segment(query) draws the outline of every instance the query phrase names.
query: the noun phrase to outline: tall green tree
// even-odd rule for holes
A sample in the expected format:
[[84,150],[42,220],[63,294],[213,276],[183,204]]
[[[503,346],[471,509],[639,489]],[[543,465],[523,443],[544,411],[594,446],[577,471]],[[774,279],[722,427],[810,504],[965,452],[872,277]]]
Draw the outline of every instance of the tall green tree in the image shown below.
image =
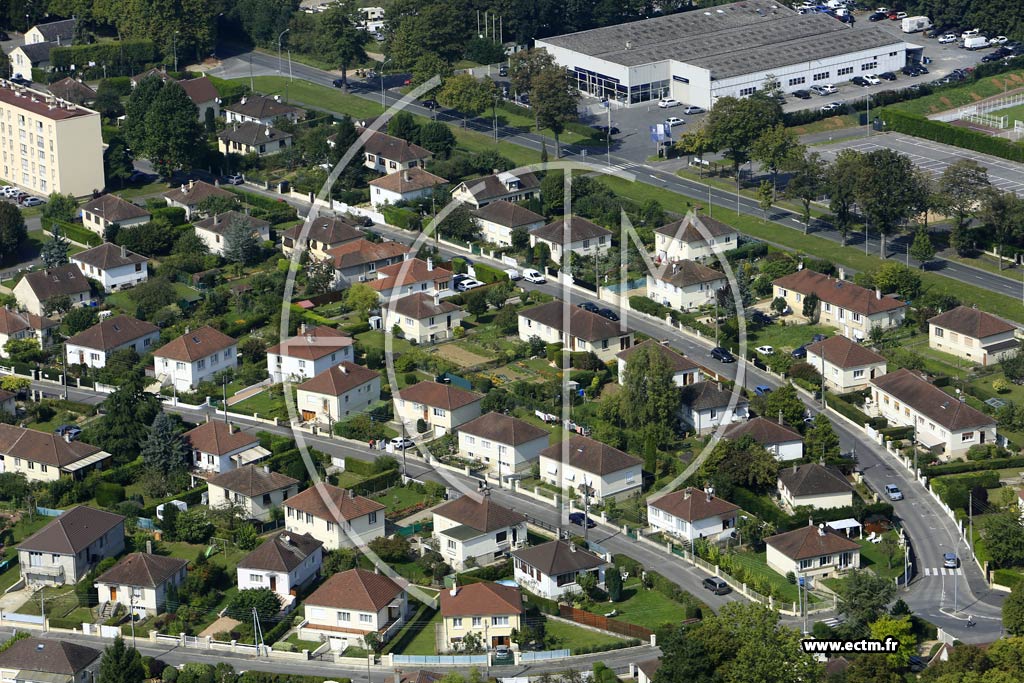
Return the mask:
[[52,268],[69,263],[69,253],[70,241],[62,235],[58,224],[53,224],[51,228],[52,234],[51,239],[44,243],[40,251],[40,257],[47,268]]
[[489,108],[493,104],[495,93],[494,82],[488,79],[484,80],[477,79],[471,73],[460,73],[447,80],[437,93],[437,100],[445,106],[456,110],[463,115],[463,125],[470,118],[478,116]]
[[241,267],[251,265],[260,259],[261,247],[256,234],[244,219],[233,219],[224,232],[224,248],[223,255],[226,260]]
[[124,138],[128,146],[138,154],[145,155],[145,151],[148,140],[147,115],[164,86],[163,80],[155,75],[151,75],[138,82],[131,92],[124,106],[125,118],[123,125]]
[[154,394],[144,391],[144,377],[137,371],[124,379],[124,382],[102,403],[106,414],[89,428],[89,442],[112,454],[116,463],[121,464],[134,459],[138,455],[140,447],[148,435],[148,426],[152,423],[160,409],[159,401]]
[[823,181],[823,189],[829,198],[829,206],[832,213],[834,227],[840,233],[843,247],[845,246],[847,237],[852,228],[854,220],[853,208],[856,202],[855,188],[858,180],[863,159],[861,154],[854,150],[844,149],[837,155],[835,159],[826,169]]
[[98,322],[98,315],[95,308],[91,307],[79,307],[73,309],[67,313],[63,319],[62,323],[68,336],[72,336],[94,325]]
[[855,194],[858,205],[870,224],[880,235],[880,256],[886,258],[886,237],[897,232],[910,216],[919,202],[919,185],[914,178],[913,165],[908,157],[890,149],[879,149],[864,154]]
[[895,596],[895,584],[889,579],[875,574],[867,570],[853,570],[846,577],[837,591],[840,598],[840,612],[846,616],[848,621],[858,632],[866,634],[867,625],[887,611],[887,605]]
[[70,222],[74,220],[78,209],[78,203],[74,196],[70,194],[62,194],[55,192],[49,195],[47,202],[44,206],[42,212],[43,217],[51,221],[55,220],[65,222]]
[[440,78],[441,82],[439,86],[426,91],[425,96],[435,94],[444,81],[452,75],[452,68],[450,63],[433,53],[424,53],[415,62],[411,71],[411,85],[417,87],[429,81],[436,76]]
[[996,514],[986,519],[982,530],[989,553],[994,563],[1001,567],[1018,566],[1024,564],[1024,528],[1019,521],[1019,515],[1015,510]]
[[764,168],[768,169],[771,175],[772,200],[777,192],[777,176],[784,163],[795,154],[799,153],[800,145],[794,133],[780,123],[772,127],[766,129],[756,138],[751,147],[750,157]]
[[23,215],[15,205],[3,201],[0,205],[0,263],[12,262],[21,244],[27,237],[27,231]]
[[141,455],[146,468],[164,477],[183,471],[188,468],[190,457],[190,450],[181,437],[182,430],[173,418],[164,411],[159,411],[153,421],[148,434],[141,448]]
[[[981,193],[979,218],[984,225],[988,234],[992,235],[999,254],[1002,255],[1008,243],[1017,242],[1024,232],[1024,202],[1013,192],[1003,192],[989,187]],[[1003,259],[999,258],[999,265],[1000,271],[1003,267]]]
[[1019,584],[1004,601],[1002,609],[1002,616],[1003,626],[1010,635],[1017,636],[1024,636],[1024,589]]
[[278,36],[288,25],[291,18],[298,8],[299,4],[298,0],[236,0],[231,15],[240,24],[248,38],[256,45],[267,48],[276,48]]
[[341,70],[343,87],[348,88],[347,73],[350,67],[367,59],[365,48],[370,34],[356,25],[355,20],[357,9],[351,0],[346,0],[330,6],[328,10],[321,14],[317,45],[318,55],[327,61],[338,65]]
[[670,427],[674,425],[679,407],[679,389],[674,383],[672,369],[664,355],[651,346],[643,346],[631,355],[624,371],[622,391],[620,392],[622,417],[626,427],[637,428],[647,425]]
[[986,170],[971,159],[960,159],[946,167],[940,177],[938,187],[944,209],[951,214],[955,221],[955,226],[961,230],[965,227],[968,219],[979,204],[984,192],[992,186]]
[[722,439],[717,443],[699,470],[699,481],[710,481],[721,497],[728,498],[737,485],[757,490],[766,490],[776,484],[778,469],[778,461],[759,444],[748,435],[738,440]]
[[556,158],[560,156],[559,136],[564,131],[566,123],[578,120],[577,106],[579,98],[579,92],[570,80],[566,71],[559,66],[544,68],[533,76],[530,96],[538,127],[550,129],[554,135]]
[[840,454],[840,440],[833,427],[832,423],[824,413],[819,413],[815,417],[805,433],[804,444],[804,454],[807,459],[812,460],[823,458],[827,461],[837,459]]
[[399,111],[387,122],[387,133],[392,136],[400,138],[409,142],[419,144],[420,131],[420,127],[412,115],[412,114],[406,111]]
[[[173,170],[189,167],[199,156],[204,144],[204,129],[198,118],[198,109],[181,86],[176,83],[168,83],[158,92],[146,114],[146,132],[142,153],[152,161],[154,166],[162,176],[167,177]],[[141,150],[133,148],[137,155]]]
[[929,234],[927,230],[923,228],[919,228],[915,233],[913,241],[910,247],[910,255],[920,263],[920,267],[924,269],[927,263],[934,258],[936,251]]
[[117,636],[112,644],[104,650],[101,660],[97,679],[98,683],[139,683],[146,678],[141,655],[135,648],[127,645],[121,636]]
[[133,160],[122,136],[115,136],[110,141],[107,147],[104,151],[103,158],[106,185],[123,188],[134,170]]
[[806,409],[794,386],[788,383],[766,395],[761,402],[763,408],[762,413],[767,419],[776,420],[781,416],[784,422],[790,425],[801,425]]
[[801,216],[804,222],[804,233],[808,231],[811,215],[810,208],[811,202],[822,194],[824,186],[825,172],[825,164],[818,152],[806,152],[802,147],[798,147],[788,159],[783,162],[783,168],[791,174],[784,193],[789,197],[797,199],[801,202]]
[[739,182],[739,167],[750,159],[750,154],[755,142],[767,128],[773,127],[782,120],[781,107],[777,101],[763,96],[756,95],[746,98],[722,97],[716,101],[707,116],[706,125],[712,142],[711,149],[723,150],[726,157],[732,162],[734,174]]

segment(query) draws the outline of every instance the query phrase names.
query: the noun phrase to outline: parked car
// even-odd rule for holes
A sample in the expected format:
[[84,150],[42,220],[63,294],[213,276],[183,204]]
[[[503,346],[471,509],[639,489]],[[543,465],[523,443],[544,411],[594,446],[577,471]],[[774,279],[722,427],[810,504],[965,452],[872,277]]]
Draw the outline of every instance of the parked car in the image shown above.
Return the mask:
[[20,201],[21,205],[25,207],[33,207],[42,205],[46,203],[46,200],[38,197],[32,196],[28,196]]
[[618,322],[620,319],[617,313],[615,313],[612,309],[608,308],[601,308],[598,312],[598,314],[607,319],[614,322]]
[[25,87],[28,87],[32,85],[32,81],[24,77],[19,74],[16,74],[10,79],[12,83]]
[[597,313],[600,311],[600,307],[593,303],[588,301],[578,304],[578,307],[593,313]]
[[904,496],[902,492],[896,485],[892,484],[886,484],[884,488],[885,493],[890,501],[899,501],[904,499]]
[[806,358],[807,354],[806,347],[804,346],[800,346],[795,349],[791,352],[791,356],[796,359]]
[[507,77],[509,73],[508,66],[502,64],[499,68],[498,75],[501,77]]
[[888,81],[894,81],[898,79],[895,73],[886,71],[888,72],[883,72],[877,75],[879,78]]
[[879,12],[875,12],[868,17],[868,21],[874,22],[881,21],[887,18],[886,14]]
[[757,353],[765,355],[772,355],[774,352],[774,348],[769,345],[762,345],[755,349]]
[[505,274],[507,275],[511,281],[517,281],[522,279],[522,274],[517,270],[513,268],[509,268],[504,270]]
[[871,85],[869,81],[864,77],[860,76],[856,76],[851,79],[851,83],[858,86],[863,87],[867,87]]
[[944,34],[937,39],[940,44],[948,44],[957,42],[958,39],[956,35],[951,33],[946,33],[948,34]]
[[472,278],[468,278],[461,281],[456,287],[457,291],[461,291],[464,292],[484,286],[483,282]]
[[959,567],[959,561],[958,557],[956,553],[950,552],[946,552],[943,556],[943,567],[948,568],[955,569]]
[[494,664],[512,664],[514,661],[514,656],[508,645],[497,645],[494,649],[492,659]]
[[60,426],[54,430],[54,433],[70,441],[77,439],[80,435],[82,431],[79,427],[65,424]]
[[976,28],[972,29],[966,30],[961,33],[960,38],[962,40],[966,40],[967,38],[974,37],[980,35],[980,29]]
[[658,101],[658,108],[670,108],[678,106],[681,106],[681,103],[677,100],[673,98],[664,98]]
[[728,350],[723,347],[714,347],[710,353],[711,357],[724,363],[730,363],[735,362],[735,357]]
[[674,127],[685,124],[685,120],[679,117],[673,117],[668,117],[665,122],[671,127]]
[[333,87],[337,88],[341,88],[346,86],[346,81],[341,78],[337,78],[332,81]]
[[868,74],[863,77],[868,84],[873,85],[877,85],[881,83],[881,79],[877,75],[873,74]]
[[804,90],[796,90],[791,93],[793,97],[806,100],[811,99],[812,95],[808,90]]
[[427,99],[422,102],[423,107],[429,110],[433,110],[438,108],[438,104],[436,100],[432,99]]
[[724,595],[730,593],[731,589],[727,583],[720,577],[708,577],[703,580],[702,585],[706,589],[717,595]]
[[764,396],[771,393],[772,389],[769,385],[758,385],[754,387],[754,392],[756,396]]
[[815,334],[812,339],[812,343],[815,343],[827,339],[827,335],[822,334],[818,333],[820,334]]
[[0,196],[6,198],[12,196],[17,189],[13,186],[6,185],[0,188]]
[[390,440],[390,445],[397,450],[406,450],[415,446],[414,442],[410,438],[404,437],[395,437]]
[[1009,39],[1003,35],[999,35],[989,40],[989,44],[1002,45],[1008,42]]
[[902,20],[907,18],[909,13],[905,12],[901,11],[902,12],[897,12],[895,18],[894,16],[893,20],[898,21],[902,21]]
[[840,110],[840,105],[835,102],[830,102],[820,107],[820,111],[825,113],[830,112],[835,112]]
[[705,109],[701,107],[694,105],[689,105],[684,108],[683,113],[687,115],[694,115],[704,113]]
[[613,126],[610,127],[606,125],[594,125],[593,129],[603,134],[608,135],[617,135],[621,132],[617,127]]
[[531,283],[540,284],[546,283],[546,279],[545,276],[536,270],[532,269],[525,269],[523,272],[523,279]]
[[225,184],[234,185],[239,185],[243,184],[244,180],[242,174],[230,174],[232,175],[225,176],[223,180]]
[[574,512],[569,514],[569,523],[575,524],[581,527],[585,525],[587,529],[590,529],[596,527],[596,523],[583,512]]

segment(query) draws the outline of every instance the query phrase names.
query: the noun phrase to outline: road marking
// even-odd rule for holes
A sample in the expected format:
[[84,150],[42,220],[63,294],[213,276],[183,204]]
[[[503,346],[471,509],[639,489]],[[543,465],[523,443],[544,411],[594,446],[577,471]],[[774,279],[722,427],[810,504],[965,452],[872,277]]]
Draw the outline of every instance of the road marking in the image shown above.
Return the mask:
[[959,568],[956,569],[948,568],[928,567],[924,569],[924,576],[963,576],[963,571]]

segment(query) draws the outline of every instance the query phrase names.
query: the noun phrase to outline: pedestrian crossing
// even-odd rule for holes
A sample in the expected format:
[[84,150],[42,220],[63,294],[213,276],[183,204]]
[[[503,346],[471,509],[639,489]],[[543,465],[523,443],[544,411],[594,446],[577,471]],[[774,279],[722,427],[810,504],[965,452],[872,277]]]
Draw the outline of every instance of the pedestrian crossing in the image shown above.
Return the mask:
[[963,573],[961,568],[954,569],[950,568],[928,567],[924,569],[924,576],[962,576]]

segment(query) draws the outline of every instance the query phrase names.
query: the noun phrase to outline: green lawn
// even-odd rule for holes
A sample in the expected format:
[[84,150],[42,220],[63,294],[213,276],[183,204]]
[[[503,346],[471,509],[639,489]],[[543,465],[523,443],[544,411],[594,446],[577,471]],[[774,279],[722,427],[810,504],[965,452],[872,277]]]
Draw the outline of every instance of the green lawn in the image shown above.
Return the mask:
[[[304,105],[322,109],[327,109],[340,114],[348,114],[357,120],[378,116],[383,112],[380,104],[352,94],[344,93],[339,89],[318,85],[300,80],[289,81],[286,76],[260,76],[253,79],[255,90],[268,95],[280,95],[292,104]],[[249,78],[233,79],[248,84]]]
[[[878,575],[888,578],[893,578],[902,574],[904,565],[903,558],[903,550],[897,546],[896,550],[892,558],[892,568],[889,567],[889,560],[884,551],[881,543],[873,543],[861,538],[859,542],[861,546],[861,568],[869,568]],[[897,538],[896,532],[888,532],[893,538]]]
[[418,493],[410,488],[402,487],[395,487],[381,494],[371,498],[379,502],[387,507],[386,515],[390,517],[393,512],[406,509],[414,505],[428,501],[429,497],[426,493]]
[[17,561],[18,555],[16,547],[21,542],[53,520],[54,518],[36,514],[29,517],[23,517],[3,538],[3,549],[1,559],[9,562],[8,568],[0,576],[0,592],[5,591],[20,580],[20,567]]
[[304,650],[315,651],[321,644],[320,642],[316,641],[303,640],[298,637],[298,634],[293,633],[285,639],[285,642],[291,643],[297,646],[300,651],[306,649]]
[[352,472],[344,471],[346,472],[341,472],[335,475],[338,481],[336,485],[340,488],[347,489],[351,488],[354,485],[364,480],[364,476],[356,474]]
[[[767,566],[766,552],[755,553],[748,550],[732,554],[733,558],[738,558],[744,568],[749,572],[756,572],[758,576],[766,579],[780,599],[790,603],[799,601],[798,588],[795,584],[790,584],[786,578]],[[755,588],[748,579],[748,586]]]
[[129,201],[135,198],[163,193],[168,189],[167,183],[159,181],[137,186],[128,187],[122,190],[118,190],[114,193]]
[[[205,552],[209,546],[182,542],[176,542],[160,541],[158,548],[161,554],[194,562],[200,552]],[[236,547],[230,547],[213,553],[209,558],[210,563],[220,565],[233,574],[237,564],[248,553]]]
[[593,610],[599,613],[605,613],[615,609],[620,613],[614,619],[649,628],[653,630],[666,623],[678,623],[684,619],[685,607],[681,604],[671,600],[661,593],[650,589],[644,589],[639,581],[629,580],[626,584],[623,591],[623,600],[617,603],[608,603],[606,611],[602,612],[600,608]]
[[952,88],[943,88],[931,95],[892,105],[894,108],[916,114],[925,115],[947,110],[1001,94],[1006,90],[1010,90],[1024,86],[1024,71],[1017,70],[981,79],[977,81]]
[[775,323],[753,331],[748,331],[748,349],[767,344],[773,347],[777,351],[783,351],[788,352],[800,346],[811,342],[815,334],[831,335],[836,333],[835,328],[825,325],[781,324]]
[[436,648],[435,626],[442,623],[442,617],[439,610],[434,610],[425,605],[420,605],[415,615],[388,644],[383,652],[388,653],[410,655],[437,655]]
[[845,115],[831,117],[810,123],[791,127],[790,130],[794,133],[799,136],[816,133],[820,133],[841,130],[859,125],[859,115],[855,114],[843,114]]
[[549,619],[546,623],[546,635],[553,640],[552,649],[568,648],[574,652],[581,649],[591,649],[601,646],[624,642],[624,639],[589,630],[575,625]]
[[[135,316],[137,306],[134,300],[130,295],[130,291],[123,291],[114,293],[106,297],[105,302],[109,305],[120,309],[129,315]],[[197,290],[181,282],[174,282],[172,285],[175,291],[178,300],[192,297],[198,294]]]
[[[365,350],[374,349],[382,351],[386,351],[386,336],[383,330],[372,330],[355,335],[355,338]],[[391,351],[394,353],[403,353],[412,349],[411,344],[406,340],[392,337],[392,344]]]
[[275,392],[273,396],[267,389],[253,396],[230,406],[232,412],[251,414],[256,413],[261,417],[267,419],[278,418],[286,420],[290,419],[284,396],[281,392]]

